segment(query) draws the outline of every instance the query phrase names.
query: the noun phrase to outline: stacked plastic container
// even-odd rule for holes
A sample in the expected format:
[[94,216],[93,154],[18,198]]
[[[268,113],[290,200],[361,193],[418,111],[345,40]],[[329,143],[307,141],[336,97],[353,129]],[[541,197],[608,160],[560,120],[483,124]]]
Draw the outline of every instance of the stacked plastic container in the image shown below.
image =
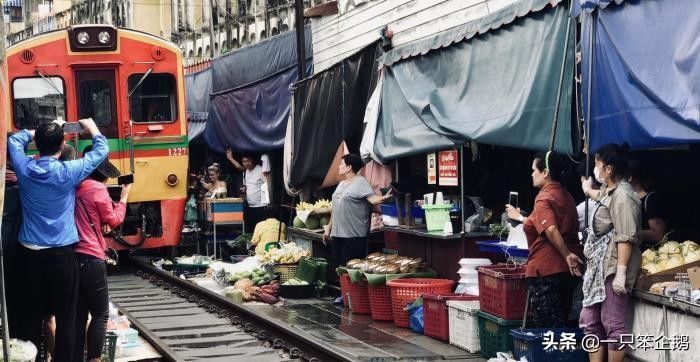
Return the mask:
[[486,266],[491,265],[490,259],[468,258],[464,258],[459,261],[460,268],[458,272],[460,276],[459,284],[455,292],[478,296],[479,294],[478,273],[476,269],[480,266]]
[[482,266],[478,268],[480,310],[477,314],[479,319],[479,328],[480,348],[482,356],[489,358],[496,357],[497,352],[513,351],[513,340],[510,334],[510,330],[520,325],[525,311],[527,291],[527,286],[525,276],[525,266],[505,265],[495,265],[493,266]]

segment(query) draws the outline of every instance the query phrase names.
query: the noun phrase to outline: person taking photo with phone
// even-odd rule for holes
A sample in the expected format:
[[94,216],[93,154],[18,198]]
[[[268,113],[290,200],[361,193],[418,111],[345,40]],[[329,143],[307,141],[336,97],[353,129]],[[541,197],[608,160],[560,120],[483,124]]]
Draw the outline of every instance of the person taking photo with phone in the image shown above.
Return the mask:
[[532,164],[532,177],[533,185],[540,190],[536,197],[533,212],[527,217],[521,216],[520,209],[508,204],[506,210],[509,218],[523,223],[523,228],[528,242],[529,254],[527,263],[526,276],[530,298],[530,309],[533,313],[532,328],[546,328],[563,327],[567,325],[574,289],[577,284],[575,279],[582,275],[581,247],[578,242],[578,217],[574,200],[570,194],[560,183],[563,177],[565,162],[559,154],[551,151],[538,153]]
[[[84,129],[91,135],[94,148],[81,159],[63,162],[58,159],[65,144],[62,126],[65,122],[57,121],[39,125],[35,131],[23,130],[8,138],[8,150],[17,175],[23,218],[19,236],[18,261],[24,268],[23,283],[27,286],[19,297],[22,310],[9,312],[22,314],[23,320],[21,327],[11,331],[13,338],[30,341],[37,346],[41,345],[41,329],[48,310],[56,315],[56,347],[54,360],[58,362],[74,362],[78,356],[73,356],[76,333],[75,324],[78,279],[74,248],[79,239],[74,217],[76,187],[98,167],[109,153],[108,143],[92,119],[83,119],[79,121]],[[34,140],[40,158],[29,157],[25,152],[27,145]]]
[[[103,349],[109,312],[109,303],[105,260],[107,247],[103,234],[109,233],[112,229],[117,227],[124,221],[127,201],[132,184],[122,185],[119,202],[115,204],[110,197],[106,185],[107,179],[120,177],[120,171],[106,158],[78,187],[76,193],[75,219],[79,238],[75,251],[79,269],[78,273],[79,281],[78,303],[76,309],[76,339],[74,357],[78,360],[83,361],[83,355],[88,362],[99,361]],[[85,355],[86,340],[86,325],[89,313],[91,319],[87,332],[87,355]]]

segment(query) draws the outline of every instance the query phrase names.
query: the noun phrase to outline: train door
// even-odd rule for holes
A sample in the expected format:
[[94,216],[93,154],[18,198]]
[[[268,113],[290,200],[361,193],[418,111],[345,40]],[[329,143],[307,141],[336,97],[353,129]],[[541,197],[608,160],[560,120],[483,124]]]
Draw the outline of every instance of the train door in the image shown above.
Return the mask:
[[[117,113],[116,69],[81,69],[75,71],[75,77],[77,108],[77,112],[79,119],[88,118],[92,117],[102,133],[109,140],[111,161],[116,166],[124,173],[125,167],[123,154],[119,148],[119,131]],[[81,143],[79,152],[81,155],[86,143],[91,143],[87,139],[90,136],[85,136],[86,139]],[[120,155],[118,160],[114,155]]]

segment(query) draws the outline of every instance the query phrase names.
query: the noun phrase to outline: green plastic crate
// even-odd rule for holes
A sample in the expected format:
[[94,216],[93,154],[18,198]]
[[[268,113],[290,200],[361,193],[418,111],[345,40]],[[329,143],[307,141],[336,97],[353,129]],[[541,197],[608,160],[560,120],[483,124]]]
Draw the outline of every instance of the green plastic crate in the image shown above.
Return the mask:
[[505,320],[484,312],[477,312],[478,318],[481,355],[486,358],[492,358],[496,357],[497,352],[507,352],[513,350],[513,340],[510,334],[511,329],[516,328],[522,324],[522,320]]
[[443,231],[445,223],[450,222],[450,217],[449,213],[453,206],[452,204],[440,204],[436,205],[423,205],[422,207],[425,211],[425,216],[427,228],[428,231]]

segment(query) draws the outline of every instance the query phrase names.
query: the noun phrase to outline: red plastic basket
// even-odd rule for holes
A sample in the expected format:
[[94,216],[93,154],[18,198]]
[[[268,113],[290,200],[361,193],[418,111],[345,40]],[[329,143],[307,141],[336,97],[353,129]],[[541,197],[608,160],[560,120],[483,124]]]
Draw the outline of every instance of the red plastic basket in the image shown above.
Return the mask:
[[418,278],[410,278],[406,279],[398,279],[387,282],[387,285],[391,287],[392,301],[392,310],[395,326],[409,328],[409,314],[404,309],[408,303],[412,302],[418,297],[425,294],[447,294],[451,292],[454,281],[446,279]]
[[492,266],[484,266],[478,268],[478,275],[480,310],[484,312],[506,320],[522,320],[525,308],[527,293],[526,271],[525,266],[516,267],[503,265],[496,265]]
[[349,290],[349,286],[351,282],[349,275],[346,273],[342,273],[344,274],[341,274],[339,279],[341,295],[343,299],[343,305],[345,308],[349,308],[348,297]]
[[368,285],[368,291],[371,311],[372,319],[382,321],[393,321],[391,288],[386,285],[376,286]]
[[479,296],[464,294],[424,294],[423,299],[424,325],[424,335],[446,342],[449,342],[449,317],[447,303],[448,300],[463,301],[479,301]]
[[349,297],[348,303],[352,312],[359,314],[370,314],[371,312],[369,297],[367,288],[368,284],[366,281],[362,281],[358,282],[350,282],[348,287],[348,291]]

